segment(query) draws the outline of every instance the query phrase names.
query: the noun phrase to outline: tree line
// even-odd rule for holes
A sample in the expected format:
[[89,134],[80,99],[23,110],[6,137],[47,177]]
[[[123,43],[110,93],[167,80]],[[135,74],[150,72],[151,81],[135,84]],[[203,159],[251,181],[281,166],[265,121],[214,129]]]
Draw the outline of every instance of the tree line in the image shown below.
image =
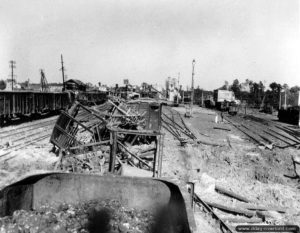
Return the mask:
[[239,79],[235,79],[231,85],[226,81],[224,85],[219,89],[224,90],[230,90],[234,92],[236,98],[246,103],[251,106],[260,108],[263,105],[270,105],[275,108],[279,107],[280,92],[285,92],[286,94],[287,102],[291,102],[291,101],[300,90],[300,87],[296,85],[297,86],[290,87],[286,84],[281,85],[280,83],[272,82],[269,86],[270,89],[266,89],[266,87],[262,81],[255,82],[246,78],[245,82],[240,83]]

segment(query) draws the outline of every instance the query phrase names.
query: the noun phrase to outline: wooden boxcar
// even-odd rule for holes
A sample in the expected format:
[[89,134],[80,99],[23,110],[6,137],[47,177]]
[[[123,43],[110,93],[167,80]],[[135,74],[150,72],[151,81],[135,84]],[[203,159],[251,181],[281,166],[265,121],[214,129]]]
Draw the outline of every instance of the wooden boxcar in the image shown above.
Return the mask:
[[0,123],[3,123],[4,120],[8,120],[17,117],[29,116],[33,114],[36,114],[48,112],[57,111],[68,108],[72,102],[73,99],[71,93],[60,93],[48,92],[50,93],[42,92],[18,91],[0,91]]

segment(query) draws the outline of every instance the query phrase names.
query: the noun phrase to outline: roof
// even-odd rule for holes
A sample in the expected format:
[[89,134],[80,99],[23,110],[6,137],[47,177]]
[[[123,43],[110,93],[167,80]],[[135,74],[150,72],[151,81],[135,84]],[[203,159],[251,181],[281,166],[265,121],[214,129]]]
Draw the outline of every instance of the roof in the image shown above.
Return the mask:
[[67,83],[74,83],[80,86],[85,86],[87,85],[82,82],[82,81],[75,79],[70,79],[64,82]]

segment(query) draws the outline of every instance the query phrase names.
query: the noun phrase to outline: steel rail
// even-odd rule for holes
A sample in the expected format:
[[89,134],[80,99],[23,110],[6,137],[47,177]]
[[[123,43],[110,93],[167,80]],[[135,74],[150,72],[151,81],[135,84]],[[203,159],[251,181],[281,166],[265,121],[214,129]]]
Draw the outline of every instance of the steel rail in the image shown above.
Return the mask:
[[3,131],[0,131],[0,135],[3,134],[7,133],[8,132],[16,131],[22,129],[28,128],[42,124],[46,123],[45,124],[52,122],[51,123],[56,121],[58,119],[53,119],[48,121],[43,122],[39,122],[34,124],[31,124],[24,126],[12,129]]

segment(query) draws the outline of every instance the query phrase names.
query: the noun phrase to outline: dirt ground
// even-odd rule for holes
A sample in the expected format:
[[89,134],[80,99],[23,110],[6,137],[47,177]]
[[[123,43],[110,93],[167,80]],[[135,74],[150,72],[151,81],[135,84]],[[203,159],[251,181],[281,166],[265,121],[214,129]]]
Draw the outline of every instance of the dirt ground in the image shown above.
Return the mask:
[[[263,224],[300,224],[300,184],[297,180],[286,177],[295,175],[293,168],[291,156],[300,151],[292,148],[282,150],[277,148],[272,150],[261,149],[243,134],[227,122],[215,124],[216,112],[195,106],[192,118],[186,119],[187,124],[199,139],[225,145],[223,146],[216,146],[201,144],[188,144],[184,146],[180,146],[179,142],[169,133],[165,131],[164,152],[162,173],[163,177],[195,182],[195,192],[203,199],[230,206],[236,206],[241,202],[215,192],[215,184],[220,185],[250,199],[252,203],[286,208],[286,213],[280,213],[273,211],[269,211],[269,216]],[[14,152],[16,156],[6,162],[0,161],[0,188],[31,174],[50,171],[57,160],[56,155],[50,152],[51,146],[48,138],[22,150]],[[196,210],[195,217],[199,232],[218,232],[208,218]],[[221,218],[231,216],[223,211],[215,210]],[[215,126],[227,127],[228,131],[214,129]],[[184,115],[184,107],[173,108]]]
[[[273,211],[268,212],[269,217],[265,220],[264,224],[300,224],[300,190],[298,181],[285,176],[295,176],[292,161],[292,155],[300,151],[292,148],[282,149],[277,148],[272,150],[265,149],[261,149],[242,133],[233,126],[227,122],[215,124],[215,119],[216,113],[206,109],[195,107],[192,118],[186,118],[187,125],[197,136],[200,139],[226,145],[224,146],[214,146],[201,144],[193,145],[188,144],[182,148],[170,133],[166,133],[165,140],[163,167],[163,176],[176,177],[181,180],[195,182],[195,190],[198,195],[205,200],[233,207],[241,204],[239,201],[220,194],[215,191],[215,185],[219,185],[245,197],[253,203],[260,205],[280,207],[286,208],[286,213],[283,214]],[[218,210],[216,210],[220,217],[229,217],[230,215]],[[229,129],[225,131],[213,128],[217,126]],[[185,108],[176,108],[176,110],[184,114]],[[203,232],[210,230],[210,228],[206,228]]]
[[[45,139],[38,141],[27,146],[19,150],[14,150],[8,155],[4,156],[0,156],[0,189],[29,175],[34,174],[49,172],[53,169],[53,165],[57,160],[57,156],[53,153],[50,152],[53,145],[49,142],[50,138],[45,138]],[[13,137],[2,137],[0,134],[0,155],[6,153],[6,144],[12,145],[19,144],[26,140],[30,140],[30,137],[25,137],[23,141],[13,142],[15,138],[19,138],[24,136],[24,133],[20,133],[20,135],[16,135]],[[51,129],[47,126],[48,127],[41,127],[35,130],[30,132],[30,134],[35,133],[32,137],[36,137],[47,132],[51,133]],[[16,129],[30,124],[31,123],[26,123],[21,125],[15,126],[9,126],[4,128],[5,131],[10,130],[12,131]]]

